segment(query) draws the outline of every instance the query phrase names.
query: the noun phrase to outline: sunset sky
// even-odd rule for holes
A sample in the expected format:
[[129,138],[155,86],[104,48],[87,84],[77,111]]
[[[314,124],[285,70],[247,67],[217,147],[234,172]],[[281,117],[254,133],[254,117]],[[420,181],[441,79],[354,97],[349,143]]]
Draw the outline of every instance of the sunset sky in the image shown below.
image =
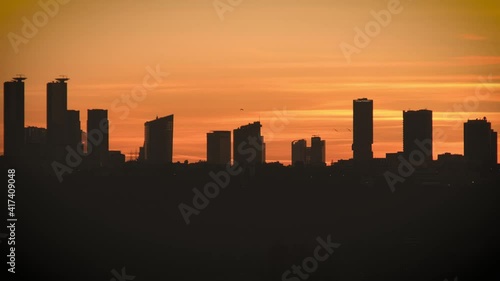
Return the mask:
[[[30,22],[43,22],[43,9],[37,1],[3,1],[0,5],[0,80],[7,81],[20,72],[26,76],[25,109],[25,126],[46,127],[46,83],[61,75],[68,75],[68,109],[80,110],[81,129],[86,130],[87,109],[101,108],[109,110],[109,118],[114,127],[110,137],[110,150],[121,150],[125,155],[137,150],[144,142],[144,122],[159,116],[174,114],[174,161],[197,161],[206,159],[206,133],[212,130],[232,130],[242,125],[261,120],[267,147],[267,161],[290,163],[291,140],[306,138],[309,145],[312,134],[326,139],[326,162],[352,158],[352,100],[363,97],[374,99],[374,157],[385,157],[385,153],[402,151],[402,110],[433,109],[433,126],[445,136],[434,140],[434,156],[446,152],[463,154],[463,123],[468,119],[487,117],[496,131],[500,131],[500,1],[472,1],[452,0],[438,1],[410,0],[400,1],[397,13],[386,12],[392,0],[245,0],[224,13],[215,9],[213,0],[78,1],[72,0],[65,4],[58,4],[58,10],[47,17],[47,23],[17,45],[12,43],[13,34],[23,36],[24,17]],[[148,90],[144,100],[127,107],[129,112],[124,114],[122,96],[130,95],[135,86],[141,86],[150,69],[157,69],[170,74],[157,86]],[[340,46],[348,44],[355,47],[356,27],[364,31],[367,25],[381,28],[371,31],[370,43],[360,47],[347,60]],[[373,25],[374,12],[392,15],[383,25]],[[0,108],[0,147],[3,151],[3,97]],[[276,122],[277,127],[271,128],[272,119],[284,120],[284,116],[288,116],[284,123]],[[225,6],[238,1],[220,0]]]

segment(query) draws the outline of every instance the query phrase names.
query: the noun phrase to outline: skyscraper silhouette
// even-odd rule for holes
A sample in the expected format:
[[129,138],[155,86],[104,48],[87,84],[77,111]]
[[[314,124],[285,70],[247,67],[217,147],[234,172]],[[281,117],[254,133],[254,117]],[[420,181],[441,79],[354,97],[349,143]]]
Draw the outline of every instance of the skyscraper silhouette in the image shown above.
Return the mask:
[[497,154],[498,152],[498,135],[496,131],[492,130],[491,131],[491,143],[490,141],[491,146],[491,150],[492,164],[494,165],[498,164]]
[[107,110],[101,109],[88,109],[87,128],[87,148],[88,156],[87,161],[91,167],[102,167],[106,166],[108,161],[109,145],[109,127],[108,114]]
[[426,158],[426,163],[428,164],[433,160],[432,149],[433,130],[432,121],[432,111],[423,109],[422,110],[410,111],[403,111],[403,150],[404,156],[408,159],[412,152],[420,151],[423,149],[417,144],[426,142],[426,150],[424,154]]
[[231,161],[231,131],[214,131],[207,134],[207,163],[212,164],[221,165],[225,165]]
[[27,77],[19,76],[10,81],[4,83],[4,155],[8,161],[12,161],[18,158],[22,153],[24,142],[24,81]]
[[261,134],[261,128],[262,126],[260,122],[255,122],[250,124],[234,129],[233,134],[233,160],[240,165],[253,165],[265,162],[265,147],[264,138]]
[[300,140],[296,140],[291,143],[292,157],[292,165],[303,165],[308,164],[306,160],[307,158],[307,142],[304,138]]
[[486,116],[482,119],[468,120],[464,125],[464,154],[466,161],[473,165],[484,167],[490,167],[493,165],[497,164],[497,132],[491,129],[491,123],[487,121]]
[[25,127],[24,133],[25,131],[25,154],[31,162],[43,159],[45,157],[47,140],[47,131],[45,128],[31,127]]
[[325,140],[320,140],[322,139],[318,136],[313,136],[311,139],[311,152],[310,164],[313,165],[325,165],[325,149],[326,147]]
[[66,152],[65,147],[67,144],[66,126],[67,110],[67,82],[68,78],[62,77],[60,78],[56,78],[54,81],[47,83],[47,140],[48,144],[47,144],[49,159],[60,162],[64,162]]
[[49,145],[66,145],[66,135],[65,133],[66,129],[67,107],[67,85],[66,81],[70,79],[62,77],[63,78],[57,78],[54,81],[47,83],[47,119],[48,141]]
[[81,146],[82,142],[82,136],[80,118],[80,112],[76,110],[68,110],[66,120],[66,142],[70,147],[76,151],[80,151],[83,152],[83,147]]
[[161,164],[172,163],[173,155],[173,135],[174,115],[171,115],[162,117],[145,123],[144,161],[151,164]]
[[353,153],[353,157],[356,162],[362,163],[366,163],[370,162],[373,158],[372,146],[373,142],[373,100],[369,100],[366,98],[361,98],[353,101],[353,143],[352,147]]

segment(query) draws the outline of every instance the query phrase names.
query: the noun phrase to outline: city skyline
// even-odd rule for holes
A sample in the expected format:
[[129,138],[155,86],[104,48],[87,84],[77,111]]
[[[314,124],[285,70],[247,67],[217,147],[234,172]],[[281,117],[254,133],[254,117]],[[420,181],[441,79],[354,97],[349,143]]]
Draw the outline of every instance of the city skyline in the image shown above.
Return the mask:
[[[472,149],[481,149],[482,140],[471,146],[471,137],[466,130],[469,124],[488,123],[486,139],[490,150],[487,154],[493,163],[498,163],[498,135],[486,117],[470,119],[463,123],[463,153],[444,151],[433,152],[434,140],[433,110],[423,109],[402,111],[403,135],[402,150],[386,152],[385,157],[374,157],[372,152],[374,125],[374,100],[366,98],[353,99],[352,114],[352,130],[347,127],[347,132],[352,132],[352,157],[338,159],[343,160],[353,159],[367,169],[374,158],[387,158],[387,155],[396,155],[401,152],[408,159],[413,152],[420,149],[417,143],[430,140],[429,154],[425,157],[430,161],[439,159],[433,154],[442,155],[447,154],[462,155],[470,158]],[[47,125],[51,124],[52,129],[46,128],[48,159],[63,161],[66,144],[77,152],[81,143],[81,150],[85,151],[84,143],[96,143],[92,153],[86,152],[94,167],[108,166],[110,152],[117,153],[122,151],[110,149],[109,133],[110,123],[107,109],[87,109],[87,132],[100,133],[102,140],[87,133],[87,139],[83,140],[80,119],[80,112],[76,110],[68,110],[67,81],[70,79],[64,76],[47,83]],[[231,144],[231,131],[209,131],[206,140],[206,158],[198,160],[220,164],[221,160],[215,158],[228,159],[243,164],[249,149],[257,153],[256,163],[275,162],[281,161],[266,161],[266,144],[262,132],[262,125],[260,120],[240,126],[233,130],[233,140]],[[144,141],[137,154],[137,160],[157,164],[174,162],[174,114],[144,122]],[[7,119],[14,121],[17,127],[8,127],[7,134],[12,136],[5,139],[17,145],[22,142],[12,140],[19,137],[18,131],[22,132],[24,139],[22,143],[28,144],[34,129],[45,129],[24,124],[24,128],[20,129],[25,117],[24,104],[25,96],[24,91],[26,76],[19,75],[4,83],[4,100],[6,105],[15,105],[4,109]],[[306,141],[296,146],[297,140],[292,142],[289,160],[281,163],[294,165],[294,159],[304,159],[303,164],[326,164],[326,141],[317,135],[312,135],[310,147],[306,147]],[[225,145],[221,144],[216,134],[225,134]],[[271,123],[271,135],[276,129],[276,116]],[[19,148],[11,147],[14,157],[18,153]],[[444,136],[438,134],[437,141],[442,140]],[[223,145],[228,152],[221,152]],[[232,157],[229,147],[232,143]],[[285,124],[289,121],[285,116]],[[213,162],[209,159],[212,154]],[[135,160],[131,156],[128,160]],[[339,132],[338,128],[333,130]]]
[[3,83],[3,96],[0,100],[0,163],[6,176],[3,219],[6,226],[0,237],[8,280],[130,280],[306,281],[500,280],[496,257],[499,252],[500,184],[500,0],[271,0],[141,0],[20,0],[2,2],[0,12],[0,79]]

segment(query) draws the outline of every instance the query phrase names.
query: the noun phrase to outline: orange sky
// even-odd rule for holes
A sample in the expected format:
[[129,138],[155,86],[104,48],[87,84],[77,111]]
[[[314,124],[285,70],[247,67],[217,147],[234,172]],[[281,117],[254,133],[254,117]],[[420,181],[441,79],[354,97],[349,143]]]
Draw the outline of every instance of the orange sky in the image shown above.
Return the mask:
[[[82,129],[86,129],[86,110],[93,108],[106,108],[115,129],[110,136],[110,148],[129,153],[143,144],[144,122],[159,116],[174,114],[174,161],[205,159],[206,133],[211,130],[228,130],[261,119],[267,144],[267,160],[290,163],[290,141],[318,134],[327,141],[326,162],[352,157],[352,134],[348,131],[352,126],[352,100],[361,97],[374,99],[374,157],[384,157],[386,152],[402,151],[402,110],[427,108],[434,111],[434,130],[442,130],[446,139],[434,141],[434,157],[443,152],[463,153],[463,123],[467,118],[488,117],[496,131],[500,130],[500,3],[496,1],[400,1],[398,13],[370,39],[370,43],[351,55],[349,64],[339,45],[343,42],[355,46],[355,28],[364,29],[374,18],[371,12],[386,10],[390,1],[312,0],[273,0],[265,1],[245,0],[219,17],[212,0],[182,1],[155,0],[137,1],[73,1],[58,5],[58,9],[32,37],[14,48],[9,38],[11,32],[22,37],[23,17],[32,22],[35,15],[43,10],[37,1],[18,1],[12,4],[0,3],[0,63],[0,80],[6,81],[18,73],[26,74],[26,125],[46,127],[46,83],[63,73],[69,77],[68,108],[80,110]],[[115,103],[142,83],[149,67],[157,67],[170,74],[141,101],[124,118]],[[284,107],[290,116],[283,129],[271,130],[271,121]],[[0,147],[3,147],[3,99],[1,99],[0,130]],[[481,100],[476,95],[477,86],[481,86]]]

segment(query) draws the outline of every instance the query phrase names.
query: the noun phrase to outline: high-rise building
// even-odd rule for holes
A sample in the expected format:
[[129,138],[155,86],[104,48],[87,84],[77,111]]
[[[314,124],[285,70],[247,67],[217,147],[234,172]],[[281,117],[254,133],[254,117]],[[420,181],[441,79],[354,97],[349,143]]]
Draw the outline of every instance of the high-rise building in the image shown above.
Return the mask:
[[54,79],[57,81],[49,82],[47,85],[47,122],[48,144],[53,147],[66,145],[66,129],[67,107],[67,84],[66,82],[69,78],[62,77]]
[[122,151],[109,151],[109,167],[117,168],[118,167],[122,167],[125,163],[126,159],[125,155],[120,152]]
[[497,163],[497,132],[491,129],[491,123],[487,121],[486,116],[482,119],[468,120],[464,125],[464,155],[467,162],[478,165],[485,166],[493,165]]
[[240,165],[244,166],[249,164],[252,165],[265,162],[265,147],[264,138],[261,134],[261,128],[262,126],[260,122],[256,122],[243,126],[233,130],[233,158],[234,162]]
[[66,143],[74,150],[78,152],[79,151],[83,152],[82,141],[82,135],[80,119],[80,112],[76,110],[68,110],[66,120]]
[[33,161],[40,160],[44,157],[46,152],[47,136],[47,131],[45,128],[31,127],[32,126],[24,128],[25,142],[25,154],[29,160],[29,161]]
[[221,165],[225,165],[231,161],[231,131],[214,131],[207,134],[207,163],[212,164]]
[[498,155],[497,157],[498,149],[498,135],[496,131],[492,130],[491,131],[491,152],[492,162],[494,165],[498,164]]
[[356,162],[366,163],[371,161],[373,158],[372,146],[373,142],[373,100],[369,100],[366,98],[361,98],[353,101],[353,142],[352,147],[353,153],[353,157]]
[[46,144],[47,142],[47,130],[44,128],[30,126],[25,128],[24,127],[25,143],[28,144]]
[[292,155],[292,165],[301,165],[308,164],[307,161],[307,142],[304,138],[300,140],[296,140],[291,143]]
[[19,76],[10,81],[4,83],[4,156],[10,161],[17,159],[21,156],[23,150],[24,140],[24,81],[27,77]]
[[171,115],[162,117],[145,123],[145,132],[144,155],[144,161],[153,164],[161,164],[172,163],[173,157],[173,135],[174,115]]
[[403,152],[406,159],[413,157],[412,153],[414,154],[419,152],[425,156],[427,164],[431,162],[433,158],[432,151],[433,128],[432,121],[432,111],[423,109],[422,110],[410,111],[403,111]]
[[313,136],[311,139],[311,152],[310,164],[313,165],[325,165],[325,140],[320,140],[322,139],[318,136]]
[[108,111],[103,109],[88,109],[87,126],[87,161],[91,167],[102,167],[107,166],[109,150],[109,128]]

